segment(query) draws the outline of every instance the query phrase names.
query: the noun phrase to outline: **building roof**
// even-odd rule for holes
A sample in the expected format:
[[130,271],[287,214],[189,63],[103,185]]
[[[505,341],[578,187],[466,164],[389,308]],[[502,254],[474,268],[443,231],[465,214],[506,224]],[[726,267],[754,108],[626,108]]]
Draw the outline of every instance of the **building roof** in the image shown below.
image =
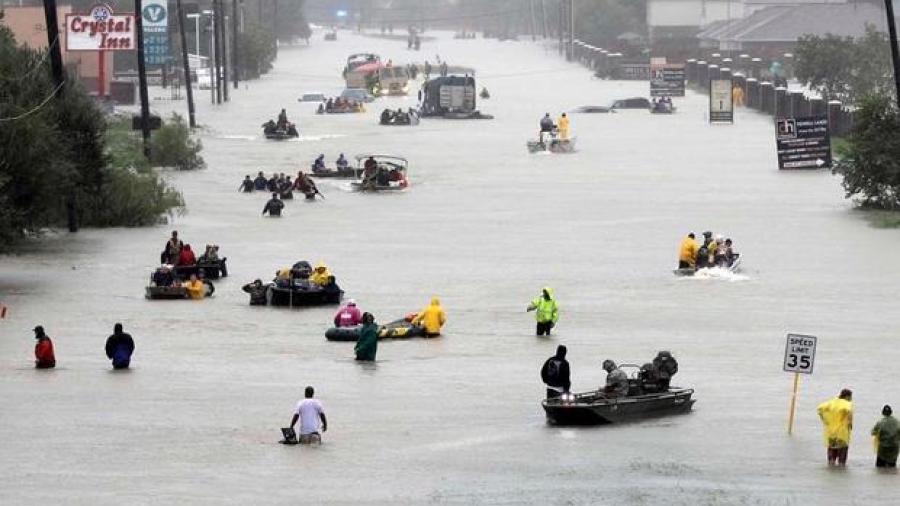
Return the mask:
[[827,34],[856,37],[864,35],[867,23],[873,25],[879,30],[886,31],[885,14],[881,7],[867,3],[856,3],[852,4],[816,4],[768,7],[760,10],[745,18],[723,23],[714,23],[708,26],[698,34],[698,38],[710,40],[741,42],[795,42],[799,37],[809,34],[822,36]]

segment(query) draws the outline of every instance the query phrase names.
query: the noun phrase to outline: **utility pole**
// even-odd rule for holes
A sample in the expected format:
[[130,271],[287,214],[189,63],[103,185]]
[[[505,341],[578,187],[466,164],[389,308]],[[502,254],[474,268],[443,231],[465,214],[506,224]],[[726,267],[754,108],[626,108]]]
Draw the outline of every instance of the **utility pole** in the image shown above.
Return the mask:
[[564,2],[567,0],[558,0],[559,2],[558,24],[559,46],[559,54],[563,56],[564,38],[564,30],[565,10],[565,6]]
[[536,26],[535,15],[534,0],[529,0],[530,20],[530,28],[532,41],[536,41]]
[[896,101],[900,109],[900,73],[897,72],[900,70],[900,55],[898,55],[898,44],[896,26],[893,7],[893,0],[885,0],[885,4],[891,49],[892,58],[896,91]]
[[146,158],[150,159],[150,144],[149,103],[145,63],[144,46],[144,39],[142,17],[142,0],[134,0],[135,24],[139,86],[139,92],[141,104],[141,126],[143,142],[143,152]]
[[50,54],[52,76],[56,86],[61,86],[65,79],[64,74],[59,37],[59,27],[56,0],[44,0],[44,7],[48,41],[48,50]]
[[213,0],[211,6],[213,11],[212,26],[213,31],[214,59],[214,67],[213,71],[215,78],[216,104],[221,104],[222,102],[221,64],[221,41],[220,22],[221,14],[217,1]]
[[542,38],[546,40],[548,33],[548,28],[547,21],[545,4],[545,0],[540,0],[541,15],[542,25]]
[[[63,88],[65,81],[65,76],[61,53],[61,42],[59,38],[59,26],[56,0],[44,0],[45,21],[48,39],[48,51],[50,56],[52,77],[57,88],[55,100],[65,100],[65,94]],[[78,231],[77,210],[77,202],[74,189],[66,196],[65,203],[67,214],[67,222],[68,230],[73,233]]]
[[278,12],[279,0],[273,0],[274,15],[273,16],[273,30],[275,37],[275,53],[277,56],[278,46]]
[[219,9],[222,15],[221,17],[220,26],[222,53],[222,69],[223,75],[222,80],[223,94],[223,98],[225,102],[229,101],[228,70],[229,65],[228,64],[228,39],[226,7],[225,6],[224,0],[217,0],[219,5]]
[[575,29],[575,5],[574,0],[569,0],[569,36],[568,59],[570,61],[574,60],[574,43],[575,37],[574,33]]
[[234,89],[238,89],[239,85],[239,65],[240,67],[239,58],[239,17],[238,0],[232,0],[232,60],[233,82]]
[[[186,43],[186,38],[184,24],[184,16],[182,0],[176,0],[178,23],[178,28],[180,36],[181,53],[183,70],[185,78],[188,107],[189,117],[189,124],[190,128],[196,128],[195,111],[192,87],[191,83],[190,68]],[[197,52],[199,58],[199,46]]]

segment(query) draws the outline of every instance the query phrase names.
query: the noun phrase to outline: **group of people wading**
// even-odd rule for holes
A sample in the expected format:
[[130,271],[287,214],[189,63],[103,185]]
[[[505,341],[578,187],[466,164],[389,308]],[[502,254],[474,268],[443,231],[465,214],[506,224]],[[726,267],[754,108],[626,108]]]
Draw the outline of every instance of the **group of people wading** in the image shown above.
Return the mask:
[[322,195],[313,180],[301,170],[293,180],[283,173],[273,173],[271,177],[267,179],[261,170],[256,178],[252,180],[249,173],[241,183],[238,190],[245,193],[251,193],[255,191],[268,191],[272,193],[271,199],[265,205],[262,212],[263,216],[267,214],[273,217],[281,216],[281,212],[284,207],[283,200],[291,200],[295,190],[301,193],[308,199],[312,199],[317,195]]

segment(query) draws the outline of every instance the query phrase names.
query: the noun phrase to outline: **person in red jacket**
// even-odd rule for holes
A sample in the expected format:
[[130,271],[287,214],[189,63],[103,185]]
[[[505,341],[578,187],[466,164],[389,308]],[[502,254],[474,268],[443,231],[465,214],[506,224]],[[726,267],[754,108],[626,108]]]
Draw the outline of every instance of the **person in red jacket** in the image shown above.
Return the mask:
[[196,258],[189,244],[185,244],[182,249],[179,255],[178,261],[178,265],[194,265],[197,263]]
[[37,326],[32,330],[34,330],[36,342],[35,351],[35,367],[39,369],[54,368],[56,364],[55,359],[55,355],[53,345],[51,339],[46,335],[42,326]]
[[334,319],[334,323],[335,327],[349,327],[359,325],[362,320],[362,316],[360,310],[357,308],[355,300],[350,299],[345,307],[341,308],[335,316]]

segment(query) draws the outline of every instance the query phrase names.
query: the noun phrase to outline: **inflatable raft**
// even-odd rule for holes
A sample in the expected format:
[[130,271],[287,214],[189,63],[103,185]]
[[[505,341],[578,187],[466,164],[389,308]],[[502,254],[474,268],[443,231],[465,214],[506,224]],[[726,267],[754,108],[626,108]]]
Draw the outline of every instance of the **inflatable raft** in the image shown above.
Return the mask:
[[[425,337],[425,333],[422,327],[412,325],[407,319],[402,319],[384,325],[379,328],[379,339],[404,339],[418,337]],[[358,340],[361,326],[355,326],[351,327],[333,327],[327,330],[325,334],[326,339],[330,341],[337,341],[354,342]]]

